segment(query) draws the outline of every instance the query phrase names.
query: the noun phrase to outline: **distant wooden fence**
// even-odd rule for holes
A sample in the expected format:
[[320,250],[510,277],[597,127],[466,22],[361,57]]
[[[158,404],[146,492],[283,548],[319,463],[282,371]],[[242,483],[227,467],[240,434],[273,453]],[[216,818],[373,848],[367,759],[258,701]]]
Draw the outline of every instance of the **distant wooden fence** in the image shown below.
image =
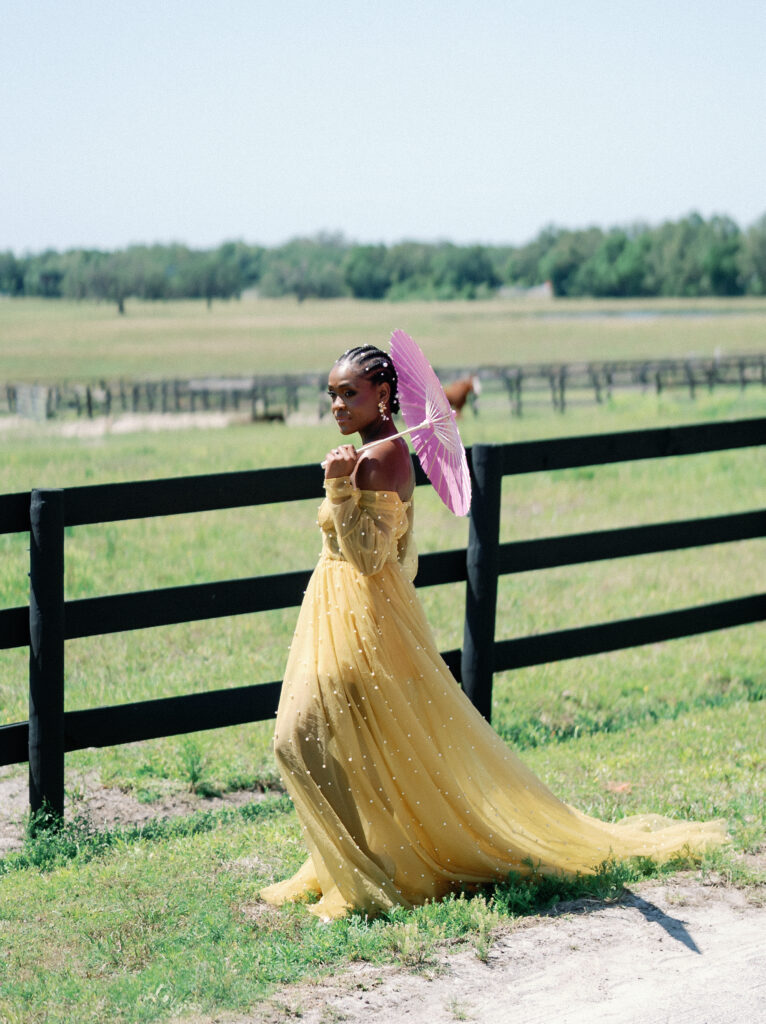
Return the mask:
[[512,414],[520,417],[525,406],[532,404],[552,404],[554,410],[563,413],[570,404],[600,404],[612,399],[615,392],[636,391],[660,394],[666,391],[688,391],[690,399],[695,399],[699,391],[711,393],[718,387],[736,387],[744,391],[748,384],[766,386],[766,354],[727,356],[720,359],[688,359],[634,360],[526,365],[511,367],[483,367],[477,372],[482,380],[499,380],[507,394]]
[[[317,373],[260,375],[248,377],[121,381],[96,380],[88,383],[32,384],[8,384],[0,390],[0,410],[36,419],[52,418],[64,414],[92,417],[136,413],[163,413],[223,411],[248,413],[253,419],[284,419],[308,404],[320,417],[328,411],[325,376]],[[736,387],[743,390],[750,385],[766,386],[766,354],[749,354],[707,359],[634,360],[446,368],[437,371],[445,383],[461,376],[478,375],[484,386],[506,394],[512,415],[521,416],[525,407],[543,402],[562,412],[572,403],[609,401],[616,391],[688,391],[692,399],[701,391],[711,392],[718,387]]]
[[[65,527],[321,497],[321,474],[311,465],[172,479],[34,491],[0,496],[0,533],[30,533],[30,605],[0,611],[0,648],[29,647],[29,720],[0,727],[0,765],[30,762],[30,808],[47,806],[60,815],[64,809],[64,753],[87,747],[112,745],[268,719],[276,713],[281,683],[276,681],[197,694],[74,711],[65,711],[65,641],[76,638],[299,605],[310,574],[302,571],[76,600],[64,600]],[[495,640],[498,577],[505,574],[766,536],[766,510],[502,544],[499,540],[501,483],[504,476],[644,459],[671,457],[766,444],[766,418],[501,445],[476,445],[470,453],[474,489],[468,547],[421,556],[417,586],[466,582],[463,648],[443,652],[444,659],[475,705],[490,718],[493,672],[634,646],[766,620],[766,593],[643,617],[518,638]],[[427,482],[418,466],[417,484]]]
[[103,379],[85,383],[65,382],[56,384],[42,383],[7,384],[0,392],[0,410],[34,419],[47,419],[74,412],[78,417],[113,416],[129,413],[167,413],[217,411],[244,412],[254,419],[282,419],[299,408],[301,389],[309,388],[313,397],[321,385],[323,392],[327,381],[319,381],[319,374],[289,375],[281,374],[244,378],[203,378],[158,380],[108,381]]

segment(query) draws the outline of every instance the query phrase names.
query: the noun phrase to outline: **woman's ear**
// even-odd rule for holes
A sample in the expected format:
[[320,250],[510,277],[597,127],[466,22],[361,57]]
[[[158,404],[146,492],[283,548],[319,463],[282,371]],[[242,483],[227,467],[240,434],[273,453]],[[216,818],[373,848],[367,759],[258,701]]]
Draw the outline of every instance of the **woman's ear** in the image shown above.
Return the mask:
[[386,406],[389,403],[391,390],[388,382],[382,382],[378,387],[379,402],[383,402]]

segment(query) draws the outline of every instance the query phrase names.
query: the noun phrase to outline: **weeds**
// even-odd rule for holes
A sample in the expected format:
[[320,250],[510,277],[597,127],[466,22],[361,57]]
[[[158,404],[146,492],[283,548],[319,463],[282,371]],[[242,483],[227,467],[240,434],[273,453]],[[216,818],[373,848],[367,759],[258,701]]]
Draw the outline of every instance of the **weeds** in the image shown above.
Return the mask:
[[388,946],[402,964],[412,969],[422,969],[433,966],[436,961],[436,954],[445,937],[443,926],[435,925],[425,935],[416,920],[405,920],[392,922],[387,932]]
[[220,796],[223,789],[206,776],[209,764],[196,738],[184,737],[181,747],[180,757],[182,765],[182,773],[188,782],[190,791],[205,797]]
[[733,858],[726,849],[711,849],[705,853],[700,866],[703,877],[718,884],[735,887],[762,887],[766,896],[766,869],[754,867],[741,858]]
[[452,997],[447,1002],[445,1008],[453,1020],[460,1021],[472,1020],[474,1018],[469,1005],[456,997]]

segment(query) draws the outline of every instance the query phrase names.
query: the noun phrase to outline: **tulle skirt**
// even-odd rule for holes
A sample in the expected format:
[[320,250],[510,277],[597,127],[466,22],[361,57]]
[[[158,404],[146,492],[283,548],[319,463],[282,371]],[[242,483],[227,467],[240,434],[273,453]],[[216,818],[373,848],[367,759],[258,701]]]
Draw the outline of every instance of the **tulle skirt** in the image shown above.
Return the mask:
[[307,589],[290,651],[275,730],[275,751],[281,773],[300,820],[309,856],[299,873],[260,892],[263,900],[276,904],[314,894],[320,899],[308,908],[320,917],[335,918],[356,910],[374,914],[398,905],[410,907],[463,887],[505,879],[510,872],[539,871],[552,874],[592,873],[606,860],[640,856],[663,860],[683,852],[698,852],[727,838],[722,822],[690,823],[646,815],[610,824],[591,817],[560,801],[503,742],[465,696],[441,659],[413,586],[395,561],[375,575],[363,577],[348,561],[323,554]]

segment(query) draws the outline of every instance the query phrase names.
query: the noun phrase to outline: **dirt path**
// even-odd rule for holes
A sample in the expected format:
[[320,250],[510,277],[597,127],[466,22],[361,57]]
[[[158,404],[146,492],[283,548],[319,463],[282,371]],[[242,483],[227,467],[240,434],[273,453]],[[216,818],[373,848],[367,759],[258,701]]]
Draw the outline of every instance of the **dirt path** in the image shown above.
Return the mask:
[[[522,919],[496,934],[485,963],[472,950],[446,950],[414,972],[403,967],[356,964],[330,978],[283,988],[249,1015],[184,1018],[176,1024],[275,1024],[299,1020],[303,1024],[449,1024],[456,1021],[475,1021],[481,1024],[664,1024],[766,1024],[766,886],[738,890],[723,884],[703,883],[690,876],[678,876],[666,883],[642,883],[614,905],[583,901],[560,908],[556,915]],[[68,780],[79,796],[77,807],[99,825],[138,823],[154,816],[181,814],[252,800],[255,795],[247,792],[211,800],[185,792],[171,792],[159,803],[141,804],[128,794],[99,786],[92,776]],[[25,771],[0,768],[0,855],[20,846],[27,798]],[[750,860],[755,868],[766,869],[766,850]]]
[[109,434],[124,434],[144,431],[153,432],[198,429],[215,429],[228,427],[235,424],[252,423],[252,418],[249,414],[229,411],[205,411],[190,413],[124,413],[114,416],[105,416],[69,418],[38,421],[26,419],[12,415],[0,417],[0,434],[22,436],[54,435],[68,438],[91,439],[102,437]]
[[681,879],[664,885],[648,884],[635,887],[618,906],[572,904],[556,916],[525,919],[497,935],[485,964],[471,951],[442,955],[431,968],[414,973],[400,968],[357,965],[330,979],[282,990],[252,1015],[195,1019],[194,1024],[228,1021],[232,1024],[271,1024],[291,1020],[312,1024],[447,1024],[457,1021],[475,1021],[481,1024],[746,1024],[766,1023],[766,894],[762,889],[745,891]]

